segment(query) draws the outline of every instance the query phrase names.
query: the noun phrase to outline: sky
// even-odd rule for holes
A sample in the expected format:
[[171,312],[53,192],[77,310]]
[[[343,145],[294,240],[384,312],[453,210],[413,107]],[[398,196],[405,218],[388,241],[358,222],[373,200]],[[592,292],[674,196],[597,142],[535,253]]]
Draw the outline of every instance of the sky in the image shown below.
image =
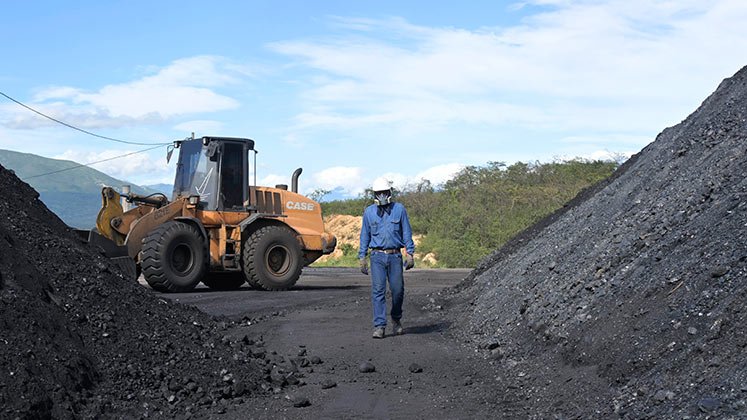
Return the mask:
[[[685,119],[725,79],[747,64],[747,4],[742,0],[645,0],[387,1],[188,1],[10,1],[4,2],[0,19],[0,92],[60,121],[100,135],[137,143],[166,143],[192,136],[250,137],[256,141],[259,185],[289,184],[292,171],[301,166],[304,170],[299,182],[301,193],[332,189],[342,196],[356,197],[381,176],[400,189],[427,180],[438,186],[465,166],[501,162],[547,162],[568,159],[619,159],[642,150],[660,131]],[[94,137],[50,121],[0,96],[0,148],[86,163],[129,154],[94,166],[107,174],[141,185],[173,182],[174,160],[166,164],[166,147],[132,154],[153,146],[123,144]]]

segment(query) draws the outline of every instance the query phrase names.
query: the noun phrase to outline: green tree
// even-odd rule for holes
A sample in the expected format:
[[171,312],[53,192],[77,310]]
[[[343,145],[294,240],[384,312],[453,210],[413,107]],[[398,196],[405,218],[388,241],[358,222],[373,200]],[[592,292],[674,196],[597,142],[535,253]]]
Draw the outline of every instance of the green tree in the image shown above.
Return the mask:
[[[583,189],[609,176],[619,166],[617,161],[593,161],[575,159],[569,161],[546,163],[526,163],[520,162],[508,165],[502,162],[489,162],[484,166],[468,166],[438,188],[426,180],[398,191],[396,199],[407,206],[414,233],[426,235],[417,250],[422,253],[433,252],[444,267],[473,267],[479,260],[504,244],[517,233],[564,205]],[[325,214],[341,214],[360,215],[365,207],[372,202],[369,195],[354,199],[321,204]]]

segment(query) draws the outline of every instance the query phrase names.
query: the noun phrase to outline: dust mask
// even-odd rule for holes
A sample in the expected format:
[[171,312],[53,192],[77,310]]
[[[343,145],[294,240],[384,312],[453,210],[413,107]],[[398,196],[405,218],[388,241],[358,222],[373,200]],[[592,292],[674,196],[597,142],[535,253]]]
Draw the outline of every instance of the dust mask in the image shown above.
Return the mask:
[[378,191],[374,193],[374,199],[375,203],[379,206],[383,206],[388,205],[391,201],[391,195],[390,191]]

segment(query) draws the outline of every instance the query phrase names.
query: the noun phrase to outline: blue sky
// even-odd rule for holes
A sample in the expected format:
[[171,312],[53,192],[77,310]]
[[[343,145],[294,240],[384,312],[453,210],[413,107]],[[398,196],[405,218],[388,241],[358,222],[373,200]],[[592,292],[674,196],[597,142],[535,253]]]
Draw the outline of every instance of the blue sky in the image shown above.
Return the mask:
[[[690,1],[584,1],[550,0],[508,1],[212,1],[174,1],[5,1],[0,19],[0,51],[4,58],[0,73],[0,91],[58,119],[105,136],[140,142],[167,142],[195,134],[254,138],[259,152],[258,178],[261,184],[287,183],[296,166],[305,168],[300,183],[303,192],[336,188],[353,197],[378,177],[384,176],[400,187],[426,178],[438,185],[464,165],[482,165],[490,161],[548,161],[575,157],[600,158],[636,153],[662,130],[683,120],[725,79],[747,64],[747,4],[740,0]],[[0,148],[87,163],[145,148],[108,142],[56,125],[0,97]],[[165,164],[165,148],[94,166],[110,174],[140,184],[171,182],[174,167]]]

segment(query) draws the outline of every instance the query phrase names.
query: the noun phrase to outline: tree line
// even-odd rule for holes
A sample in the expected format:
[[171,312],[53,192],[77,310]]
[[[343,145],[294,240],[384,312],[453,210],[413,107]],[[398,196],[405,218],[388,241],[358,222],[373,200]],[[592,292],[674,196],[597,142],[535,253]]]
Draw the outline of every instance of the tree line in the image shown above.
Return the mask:
[[[434,253],[441,267],[474,267],[478,261],[504,244],[513,236],[562,206],[585,188],[609,176],[620,164],[615,161],[573,159],[569,161],[546,163],[516,163],[508,165],[502,162],[491,162],[482,166],[467,166],[442,185],[434,186],[427,180],[394,191],[395,199],[406,205],[414,233],[424,235],[417,253]],[[320,203],[324,215],[341,214],[360,216],[367,205],[371,204],[370,190],[357,198]],[[347,253],[354,254],[358,249],[349,249]]]

